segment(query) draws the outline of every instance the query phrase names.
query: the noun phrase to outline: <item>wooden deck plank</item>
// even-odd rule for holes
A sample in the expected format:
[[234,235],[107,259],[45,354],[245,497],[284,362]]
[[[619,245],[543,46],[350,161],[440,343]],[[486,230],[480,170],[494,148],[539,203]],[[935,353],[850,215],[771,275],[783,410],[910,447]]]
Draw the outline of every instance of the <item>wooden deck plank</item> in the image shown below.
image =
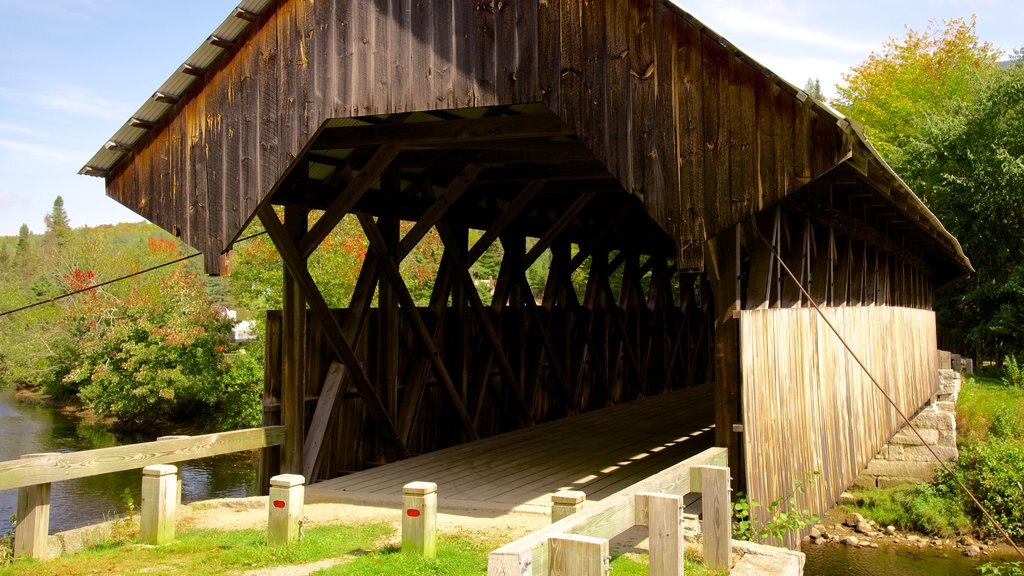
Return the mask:
[[706,431],[713,420],[711,387],[705,385],[639,400],[441,450],[307,486],[307,500],[328,501],[398,506],[401,501],[401,486],[411,481],[422,480],[438,483],[442,509],[510,510],[516,508],[542,509],[550,505],[550,494],[563,488],[586,491],[590,500],[598,500],[707,448],[714,435]]

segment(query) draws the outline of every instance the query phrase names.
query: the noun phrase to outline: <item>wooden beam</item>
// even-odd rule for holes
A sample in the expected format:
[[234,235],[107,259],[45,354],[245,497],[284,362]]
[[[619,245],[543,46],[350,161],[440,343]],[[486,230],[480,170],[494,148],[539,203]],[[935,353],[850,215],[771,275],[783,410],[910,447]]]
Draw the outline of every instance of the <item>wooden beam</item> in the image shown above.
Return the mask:
[[332,420],[331,415],[347,375],[347,370],[345,366],[337,362],[331,362],[328,371],[321,389],[310,426],[305,438],[303,450],[303,475],[307,483],[314,483],[319,462],[322,457],[321,449],[326,432]]
[[540,256],[559,236],[590,202],[596,195],[589,192],[583,194],[567,208],[553,224],[548,231],[531,249],[523,258],[523,268],[528,269]]
[[739,256],[740,252],[739,237],[739,226],[725,231],[705,245],[709,252],[706,258],[712,269],[709,275],[714,303],[715,331],[714,365],[715,383],[715,429],[716,445],[729,449],[730,469],[739,472],[740,438],[732,430],[732,425],[739,422],[740,384],[739,359],[739,323],[735,316],[739,311]]
[[454,272],[463,284],[471,307],[476,314],[488,341],[498,362],[498,366],[507,387],[513,395],[525,421],[528,426],[533,426],[533,416],[523,396],[523,392],[501,344],[500,338],[492,323],[483,303],[478,293],[462,253],[449,227],[443,224],[439,224],[438,229],[446,251],[452,251],[454,266]]
[[301,259],[297,247],[287,236],[282,225],[270,205],[264,205],[258,212],[260,219],[289,269],[300,285],[313,313],[321,323],[321,327],[329,345],[335,353],[347,366],[357,390],[363,398],[372,416],[382,428],[386,440],[393,442],[400,456],[407,458],[410,454],[408,449],[399,437],[395,424],[388,414],[382,402],[365,373],[348,340],[345,336],[312,278],[304,267],[300,266]]
[[[283,270],[282,315],[281,410],[282,422],[287,432],[287,438],[281,449],[281,474],[303,474],[303,456],[305,425],[305,405],[304,398],[306,305],[299,282],[295,277],[297,272],[291,271],[293,267],[308,274],[306,259],[301,257]],[[298,206],[285,207],[285,222],[282,230],[291,243],[300,240],[306,233],[308,221],[308,211]]]
[[349,213],[364,195],[381,176],[401,150],[400,145],[388,144],[381,147],[346,187],[335,199],[301,242],[299,252],[303,257],[308,258],[334,229],[344,216]]
[[542,137],[552,137],[571,134],[558,117],[548,114],[539,115],[501,116],[503,117],[375,125],[324,129],[311,147],[312,150],[343,149],[392,143],[402,143],[412,146],[464,143]]
[[429,208],[400,242],[394,254],[395,263],[400,263],[415,247],[434,225],[438,223],[459,198],[474,182],[484,169],[482,164],[469,164],[433,202]]
[[273,426],[163,440],[75,452],[44,455],[36,457],[0,462],[0,490],[7,490],[137,469],[156,464],[167,464],[207,457],[280,445],[285,439],[285,430],[283,426]]
[[467,262],[468,266],[472,266],[493,243],[529,206],[537,195],[543,190],[547,183],[543,180],[535,180],[526,185],[517,195],[510,205],[504,209],[496,220],[474,244],[468,253]]
[[474,441],[479,437],[475,427],[434,343],[433,339],[418,311],[414,301],[406,286],[395,261],[388,253],[387,246],[379,229],[370,216],[360,213],[358,217],[371,246],[382,258],[382,271],[389,280],[397,295],[402,308],[406,312],[416,336],[424,347],[437,377],[446,391],[455,409],[469,438]]

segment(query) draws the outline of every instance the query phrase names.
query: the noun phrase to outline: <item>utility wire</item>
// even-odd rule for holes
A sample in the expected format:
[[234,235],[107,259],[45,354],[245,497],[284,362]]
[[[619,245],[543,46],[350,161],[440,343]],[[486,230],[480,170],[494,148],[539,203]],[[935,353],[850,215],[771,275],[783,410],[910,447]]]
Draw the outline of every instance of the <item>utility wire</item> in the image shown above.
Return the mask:
[[[0,312],[0,318],[46,304],[54,303],[59,300],[90,291],[141,275],[186,261],[202,255],[202,251],[173,260],[142,270],[88,287],[73,291],[48,299],[39,301],[7,311]],[[262,235],[266,234],[266,232],[261,232],[240,239],[234,243],[243,242]]]
[[969,497],[988,520],[999,531],[1020,557],[1024,560],[1024,552],[1018,546],[1007,531],[989,512],[972,492],[944,461],[940,459],[931,445],[926,442],[920,432],[889,395],[820,308],[816,302],[789,268],[775,248],[759,230],[755,223],[752,227],[763,243],[767,246],[782,268],[803,294],[814,309],[879,391],[921,441],[938,463],[945,471]]

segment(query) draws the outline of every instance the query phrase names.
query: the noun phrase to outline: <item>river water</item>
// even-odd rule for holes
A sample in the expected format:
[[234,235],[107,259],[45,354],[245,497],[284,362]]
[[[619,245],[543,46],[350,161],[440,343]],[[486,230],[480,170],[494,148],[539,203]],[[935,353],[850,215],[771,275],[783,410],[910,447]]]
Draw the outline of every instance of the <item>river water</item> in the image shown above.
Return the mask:
[[[29,405],[16,402],[10,389],[5,388],[0,391],[0,461],[19,459],[21,454],[40,452],[71,452],[155,440],[155,435],[119,435],[102,426],[87,424],[77,417],[66,415],[50,407]],[[103,521],[125,513],[126,507],[124,491],[128,490],[137,509],[140,501],[141,469],[54,483],[51,489],[51,508],[50,533],[57,532]],[[243,497],[256,494],[258,456],[256,452],[246,452],[189,461],[178,464],[183,481],[182,496],[183,503],[214,498]],[[10,518],[17,508],[17,490],[0,491],[0,534],[11,529]],[[161,434],[189,434],[188,430],[162,431]]]
[[979,574],[977,567],[991,559],[987,558],[975,560],[968,558],[957,550],[938,551],[931,549],[920,550],[881,545],[878,549],[864,548],[853,548],[842,545],[806,545],[801,549],[807,556],[804,575],[809,576],[966,576]]

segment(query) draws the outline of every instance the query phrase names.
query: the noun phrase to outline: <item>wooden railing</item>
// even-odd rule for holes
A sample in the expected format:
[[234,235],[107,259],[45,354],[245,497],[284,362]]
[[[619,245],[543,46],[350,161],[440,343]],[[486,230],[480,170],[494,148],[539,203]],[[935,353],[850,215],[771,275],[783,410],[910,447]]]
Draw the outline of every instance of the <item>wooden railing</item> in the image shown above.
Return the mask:
[[0,490],[19,489],[19,497],[15,541],[15,554],[21,556],[46,557],[49,516],[49,496],[51,483],[142,468],[157,464],[171,464],[184,461],[279,445],[284,441],[285,432],[282,426],[266,427],[186,437],[179,437],[143,443],[68,453],[52,453],[26,456],[18,460],[0,462]]
[[[649,525],[651,537],[651,574],[682,574],[682,537],[680,531],[682,496],[692,492],[702,492],[704,519],[705,557],[712,565],[722,561],[726,565],[715,567],[728,569],[728,550],[731,530],[729,514],[729,482],[727,449],[711,448],[529,535],[490,552],[488,563],[488,576],[557,576],[561,574],[602,574],[607,572],[608,540],[637,525]],[[713,551],[709,559],[709,545]]]

